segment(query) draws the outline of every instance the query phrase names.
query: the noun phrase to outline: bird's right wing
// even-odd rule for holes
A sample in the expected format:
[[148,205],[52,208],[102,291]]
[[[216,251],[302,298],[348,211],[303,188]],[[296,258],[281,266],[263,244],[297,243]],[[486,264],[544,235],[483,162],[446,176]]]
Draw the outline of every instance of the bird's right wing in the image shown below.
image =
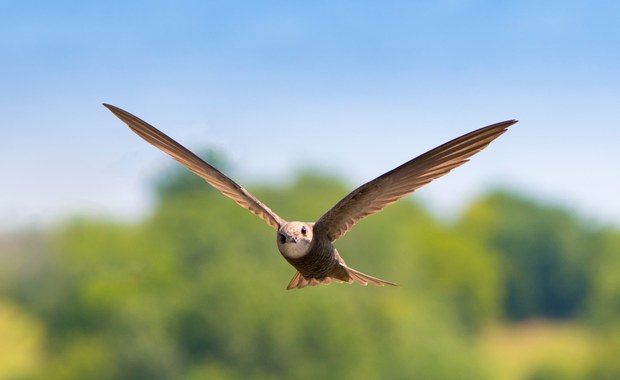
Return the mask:
[[286,222],[245,189],[231,179],[175,141],[154,127],[135,116],[117,107],[104,103],[103,105],[122,121],[128,125],[130,129],[146,141],[168,154],[175,160],[202,178],[222,193],[233,200],[238,204],[261,218],[277,230]]
[[353,191],[340,201],[322,216],[314,225],[314,234],[325,234],[332,242],[343,236],[355,223],[369,215],[376,213],[405,196],[428,183],[446,174],[453,169],[467,162],[470,157],[485,148],[492,141],[505,132],[508,127],[517,122],[516,120],[509,120],[481,128],[450,141],[415,158],[363,185]]

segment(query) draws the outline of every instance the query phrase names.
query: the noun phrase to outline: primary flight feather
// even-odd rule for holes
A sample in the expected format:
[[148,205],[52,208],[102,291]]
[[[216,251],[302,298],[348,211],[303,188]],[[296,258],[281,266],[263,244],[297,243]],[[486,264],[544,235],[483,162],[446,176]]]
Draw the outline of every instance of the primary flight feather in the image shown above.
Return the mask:
[[472,156],[486,147],[518,120],[509,120],[484,127],[450,141],[419,156],[359,187],[343,198],[315,222],[285,221],[244,188],[156,128],[135,116],[117,107],[103,103],[106,107],[140,137],[166,153],[241,206],[258,216],[277,231],[277,245],[281,254],[297,271],[286,289],[301,288],[310,285],[328,284],[333,281],[350,283],[355,282],[364,285],[371,284],[383,286],[397,284],[367,275],[347,266],[332,243],[348,232],[355,223],[368,216],[378,212],[405,196],[463,164]]

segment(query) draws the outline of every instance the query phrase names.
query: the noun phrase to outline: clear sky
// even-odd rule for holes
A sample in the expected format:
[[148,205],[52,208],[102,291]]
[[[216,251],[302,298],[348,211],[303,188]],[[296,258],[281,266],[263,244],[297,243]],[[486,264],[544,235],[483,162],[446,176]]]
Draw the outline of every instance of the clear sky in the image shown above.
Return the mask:
[[0,9],[0,228],[45,224],[79,213],[132,219],[149,210],[152,178],[172,164],[170,159],[134,135],[100,104],[104,101],[126,109],[153,124],[192,149],[214,148],[227,155],[233,171],[229,174],[244,185],[287,180],[300,168],[317,168],[339,176],[353,188],[439,144],[484,125],[516,117],[520,122],[472,161],[414,194],[439,214],[449,216],[478,194],[494,186],[510,187],[541,200],[563,205],[591,219],[620,225],[620,151],[616,146],[620,137],[620,1],[466,1],[436,1],[2,1]]

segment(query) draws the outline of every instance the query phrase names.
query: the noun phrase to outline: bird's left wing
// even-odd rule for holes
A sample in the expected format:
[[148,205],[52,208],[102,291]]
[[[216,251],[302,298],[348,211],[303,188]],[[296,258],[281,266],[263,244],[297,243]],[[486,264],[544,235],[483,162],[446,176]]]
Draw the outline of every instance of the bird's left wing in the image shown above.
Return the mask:
[[154,127],[135,116],[117,107],[104,103],[103,105],[122,121],[128,125],[130,129],[146,141],[168,154],[175,160],[202,178],[207,182],[217,189],[223,194],[232,199],[238,204],[261,218],[277,230],[286,222],[245,189],[231,179],[175,141]]
[[508,127],[517,122],[517,120],[509,120],[481,128],[450,141],[415,158],[367,183],[354,190],[323,215],[314,226],[314,234],[325,234],[332,242],[343,236],[355,223],[367,216],[376,213],[431,181],[446,174],[451,170],[467,162],[470,157],[483,149],[492,141],[506,131]]

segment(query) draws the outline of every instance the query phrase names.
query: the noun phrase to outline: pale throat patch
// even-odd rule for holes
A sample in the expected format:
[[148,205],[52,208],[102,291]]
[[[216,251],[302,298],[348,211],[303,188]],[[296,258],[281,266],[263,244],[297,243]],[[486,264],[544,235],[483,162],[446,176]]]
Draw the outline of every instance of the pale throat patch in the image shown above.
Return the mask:
[[296,243],[288,242],[283,244],[279,244],[281,251],[285,256],[293,259],[302,257],[307,254],[310,248],[310,241],[303,239]]

